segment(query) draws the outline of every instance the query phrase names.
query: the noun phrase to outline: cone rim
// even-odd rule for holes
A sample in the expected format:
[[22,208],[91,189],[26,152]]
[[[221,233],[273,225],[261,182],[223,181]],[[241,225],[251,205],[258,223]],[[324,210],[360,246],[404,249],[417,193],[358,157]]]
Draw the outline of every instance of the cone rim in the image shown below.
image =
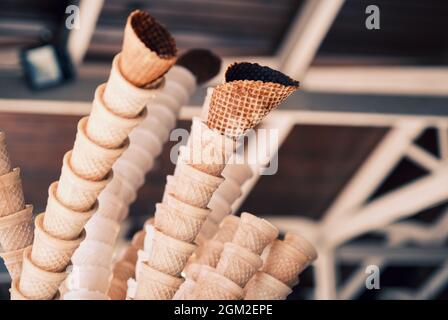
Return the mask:
[[13,225],[14,225],[25,222],[26,221],[31,220],[33,213],[33,205],[27,204],[26,203],[25,208],[24,208],[19,211],[16,212],[6,216],[0,217],[0,230],[4,229],[9,228]]
[[[170,60],[176,58],[177,54],[177,49],[175,41],[171,34],[170,34],[166,28],[147,12],[140,10],[135,10],[129,15],[127,23],[131,28],[135,35],[139,40],[147,49],[156,54],[158,58],[165,60]],[[139,18],[145,19],[150,21],[151,25],[157,27],[162,34],[165,39],[170,45],[169,51],[166,53],[160,52],[159,44],[150,43],[141,38],[142,35],[136,30],[137,24],[142,22]]]

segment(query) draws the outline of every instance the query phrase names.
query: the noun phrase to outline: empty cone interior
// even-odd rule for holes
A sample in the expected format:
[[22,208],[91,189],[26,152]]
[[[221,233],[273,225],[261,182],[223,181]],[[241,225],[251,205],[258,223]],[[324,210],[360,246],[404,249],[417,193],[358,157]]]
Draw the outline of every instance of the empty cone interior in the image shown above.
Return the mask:
[[126,79],[138,87],[144,87],[153,82],[165,74],[175,62],[177,50],[174,40],[168,31],[152,17],[149,13],[137,10],[129,16],[125,31],[122,53],[122,59],[120,65],[121,70]]

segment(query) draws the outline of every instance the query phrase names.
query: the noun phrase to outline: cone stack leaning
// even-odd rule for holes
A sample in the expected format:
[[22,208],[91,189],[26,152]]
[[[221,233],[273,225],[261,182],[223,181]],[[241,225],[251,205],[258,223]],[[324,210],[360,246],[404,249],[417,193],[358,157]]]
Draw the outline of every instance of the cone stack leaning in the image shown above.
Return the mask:
[[18,279],[22,270],[23,258],[25,249],[29,248],[33,240],[33,230],[34,226],[32,218],[33,212],[33,206],[25,204],[20,173],[20,169],[12,167],[6,143],[6,135],[0,130],[0,247],[1,249],[0,256],[3,260],[12,280],[11,297],[16,297],[26,301],[26,297],[16,294],[17,290],[13,289],[18,285]]
[[[96,89],[92,111],[89,117],[80,120],[73,149],[65,154],[59,182],[50,189],[49,203],[44,214],[39,217],[39,227],[36,231],[36,240],[26,259],[27,265],[23,270],[17,286],[20,294],[31,299],[50,299],[54,297],[60,284],[67,276],[65,270],[69,263],[74,250],[83,238],[82,229],[98,206],[97,199],[100,193],[113,178],[112,167],[117,158],[125,151],[129,144],[128,135],[147,115],[146,105],[154,99],[155,89],[164,82],[162,76],[175,60],[175,46],[166,30],[146,13],[135,11],[128,18],[122,52],[115,57],[110,76],[106,84],[101,85]],[[138,73],[147,75],[143,84],[134,76]],[[168,38],[158,37],[151,40],[153,34],[157,35],[164,34]],[[136,53],[142,59],[134,59]],[[163,52],[162,57],[157,54]]]
[[287,233],[283,241],[276,239],[272,244],[262,270],[257,273],[248,283],[245,288],[245,300],[284,300],[292,291],[292,287],[298,283],[298,275],[317,258],[317,253],[313,246],[304,238],[298,235],[291,233]]
[[[156,158],[161,152],[163,144],[168,140],[169,133],[175,126],[179,114],[180,106],[184,105],[196,88],[196,80],[192,73],[181,66],[174,66],[166,75],[165,86],[158,91],[152,104],[148,106],[148,114],[144,121],[130,133],[130,146],[117,161],[114,167],[114,185],[121,184],[121,187],[135,195],[140,183],[123,184],[122,180],[125,175],[129,181],[129,168],[133,167],[138,174],[137,179],[143,181],[146,174],[152,167]],[[108,187],[100,194],[100,202],[99,215],[110,217],[120,222],[126,217],[131,198],[123,197],[123,192]],[[122,300],[126,299],[127,280],[114,273],[108,293],[112,300]],[[134,267],[137,259],[137,251],[144,248],[135,245],[136,240],[126,249],[123,255],[116,263],[114,269],[119,265],[125,263],[131,263]],[[139,238],[140,234],[134,238]]]

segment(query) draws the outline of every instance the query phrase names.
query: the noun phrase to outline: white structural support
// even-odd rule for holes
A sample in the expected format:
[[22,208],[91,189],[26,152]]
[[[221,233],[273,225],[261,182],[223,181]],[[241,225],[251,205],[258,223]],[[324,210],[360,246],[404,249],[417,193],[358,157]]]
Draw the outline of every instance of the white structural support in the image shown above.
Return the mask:
[[77,65],[81,63],[87,51],[96,26],[97,21],[102,9],[105,0],[81,0],[79,6],[79,14],[75,18],[79,19],[77,26],[77,28],[73,28],[70,32],[67,45],[68,49],[73,61]]
[[314,58],[317,51],[343,4],[345,0],[334,0],[330,1],[324,0],[307,0],[304,5],[304,9],[300,10],[286,39],[279,52],[280,66],[281,70],[292,77],[302,79],[306,73]]

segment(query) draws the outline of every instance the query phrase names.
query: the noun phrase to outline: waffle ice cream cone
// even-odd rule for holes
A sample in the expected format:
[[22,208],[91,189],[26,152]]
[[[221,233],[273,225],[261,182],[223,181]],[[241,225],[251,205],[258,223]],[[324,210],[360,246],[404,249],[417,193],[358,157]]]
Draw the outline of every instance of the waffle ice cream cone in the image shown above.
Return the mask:
[[317,259],[318,255],[315,248],[314,247],[310,242],[303,237],[299,235],[289,232],[285,234],[284,242],[292,246],[302,253],[307,257],[308,261],[308,265],[312,262]]
[[113,269],[113,275],[115,279],[118,279],[125,282],[129,279],[134,277],[135,273],[135,264],[125,261],[120,261],[115,264],[115,265]]
[[187,146],[180,155],[180,160],[203,172],[210,174],[208,175],[220,176],[227,162],[236,149],[236,142],[214,130],[212,130],[205,125],[200,118],[193,118],[193,122],[189,140]]
[[232,240],[232,242],[243,247],[248,249],[257,254],[260,255],[265,247],[275,239],[277,238],[279,232],[277,228],[266,220],[257,217],[251,214],[245,212],[241,214],[240,222],[238,227]]
[[111,276],[110,268],[108,268],[97,266],[92,266],[86,265],[80,266],[74,265],[66,281],[68,287],[70,291],[80,290],[84,289],[94,291],[106,293],[108,289]]
[[4,175],[10,172],[11,170],[11,164],[9,155],[6,144],[6,136],[4,132],[0,131],[0,176]]
[[240,186],[242,185],[253,176],[253,173],[251,168],[248,164],[244,163],[245,164],[239,163],[233,163],[231,160],[230,162],[223,171],[222,175],[226,180],[230,179],[234,181]]
[[196,248],[196,245],[175,239],[164,234],[156,229],[152,238],[151,249],[149,253],[148,265],[153,268],[164,273],[174,276],[178,276],[184,268],[188,260]]
[[196,286],[193,295],[195,300],[240,300],[243,296],[243,289],[241,288],[235,283],[224,276],[214,271],[201,272],[201,273],[196,283]]
[[171,300],[174,295],[180,286],[184,282],[183,278],[172,276],[159,271],[151,267],[145,263],[142,263],[140,267],[139,280],[138,279],[134,300]]
[[239,184],[231,178],[226,178],[216,191],[222,198],[224,198],[227,203],[231,204],[241,196],[242,194],[241,188]]
[[22,248],[22,249],[13,250],[13,251],[4,252],[0,253],[0,257],[3,259],[6,269],[7,269],[10,276],[13,281],[17,280],[20,276],[21,271],[22,269],[23,253],[25,249],[26,248]]
[[150,153],[153,158],[159,156],[163,149],[163,145],[158,134],[154,132],[154,128],[151,127],[147,128],[146,126],[147,122],[142,122],[139,126],[132,130],[129,136],[131,143],[131,147],[143,149],[145,152]]
[[13,300],[30,300],[21,293],[19,289],[19,283],[18,279],[13,279],[11,283],[10,294],[10,299]]
[[90,140],[86,133],[86,127],[89,117],[83,117],[78,123],[76,139],[72,153],[71,166],[76,174],[85,179],[95,181],[103,180],[105,176],[109,173],[114,163],[123,153],[129,147],[129,140],[127,137],[119,147],[115,148],[106,148],[101,146]]
[[104,102],[114,114],[126,118],[133,118],[140,114],[143,109],[147,104],[151,104],[153,99],[155,98],[157,84],[162,84],[160,83],[155,83],[153,89],[150,88],[146,89],[138,87],[126,79],[120,69],[120,65],[123,59],[123,54],[120,53],[115,56],[113,60],[112,67],[106,86],[104,93]]
[[117,222],[121,222],[128,216],[129,207],[119,196],[103,190],[98,197],[98,209],[96,213],[99,217],[107,218]]
[[3,217],[19,211],[25,207],[25,203],[23,193],[22,185],[20,175],[20,168],[15,168],[10,172],[0,176],[0,217]]
[[194,291],[196,286],[196,282],[192,279],[186,278],[173,297],[172,300],[190,300],[193,296]]
[[71,161],[72,151],[68,151],[64,156],[63,161],[63,165],[60,180],[59,179],[56,195],[57,199],[66,207],[79,212],[90,211],[96,202],[99,194],[112,179],[113,175],[110,171],[104,180],[98,181],[92,181],[83,179],[74,172],[71,166]]
[[309,263],[308,257],[291,245],[283,241],[275,240],[271,247],[267,258],[263,267],[263,271],[291,287],[295,284],[299,275]]
[[33,227],[32,214],[33,208],[31,205],[27,205],[24,209],[8,216],[0,217],[0,244],[3,250],[7,252],[25,248],[31,244],[33,240]]
[[122,52],[122,57],[120,63],[120,69],[124,77],[130,82],[139,87],[144,87],[153,82],[165,74],[174,64],[176,60],[177,49],[174,40],[166,29],[147,13],[139,10],[136,10],[130,14],[125,28]]
[[52,272],[60,272],[64,271],[69,263],[74,252],[81,242],[85,237],[84,231],[77,239],[71,240],[62,240],[54,237],[46,232],[43,225],[44,214],[39,214],[35,220],[35,237],[31,253],[31,259],[36,266],[44,270]]
[[248,283],[245,288],[245,295],[244,300],[285,300],[290,293],[292,292],[291,288],[275,278],[263,272],[258,272]]
[[230,203],[225,200],[218,191],[213,194],[207,207],[211,209],[211,212],[208,218],[219,224],[224,218],[232,213],[232,209],[231,205],[233,202]]
[[197,251],[195,253],[194,263],[211,266],[212,268],[216,267],[219,261],[222,252],[224,247],[223,243],[213,240],[211,240],[198,247]]
[[86,233],[86,240],[102,242],[111,246],[115,244],[117,238],[120,230],[120,224],[113,220],[100,216],[94,215],[88,222],[85,227]]
[[127,283],[121,280],[117,279],[113,279],[111,282],[110,286],[107,293],[107,296],[109,296],[111,300],[124,300],[126,299],[127,287]]
[[213,194],[223,181],[223,178],[207,174],[187,164],[182,164],[175,173],[176,185],[176,189],[175,194],[178,199],[193,206],[202,208],[206,208]]
[[220,259],[216,267],[216,271],[236,283],[241,287],[244,287],[253,275],[259,270],[263,263],[260,256],[246,249],[232,243],[228,242],[224,246]]
[[201,229],[199,233],[196,237],[194,241],[196,244],[200,245],[211,239],[216,233],[219,229],[219,225],[217,224],[212,220],[207,218],[203,225],[202,225]]
[[213,238],[213,240],[218,241],[222,243],[231,242],[239,225],[240,221],[240,218],[236,216],[226,216],[222,221],[217,232]]
[[93,266],[97,266],[106,268],[111,265],[114,251],[114,248],[110,245],[102,242],[91,240],[84,240],[80,245],[71,258],[73,265],[82,266],[86,266],[88,265]]
[[147,112],[145,107],[139,114],[132,118],[125,118],[113,113],[103,99],[105,84],[102,85],[98,86],[95,92],[95,96],[91,112],[87,122],[86,133],[90,140],[103,147],[112,149],[121,148],[132,129],[136,127],[146,116]]
[[108,296],[103,293],[100,292],[83,289],[79,290],[77,290],[68,292],[63,296],[63,300],[110,300]]
[[226,74],[226,83],[217,86],[213,92],[207,118],[207,126],[211,129],[216,130],[222,134],[235,139],[241,136],[248,130],[253,128],[259,124],[267,114],[274,109],[293,92],[298,89],[299,83],[291,79],[282,73],[257,64],[245,63],[235,63],[228,68]]
[[132,246],[133,246],[138,249],[143,249],[144,247],[144,245],[146,233],[144,230],[141,230],[134,234],[132,241]]
[[72,210],[66,207],[57,199],[56,192],[58,186],[58,182],[53,182],[49,188],[49,195],[43,223],[43,227],[46,232],[54,237],[63,240],[72,240],[77,239],[83,230],[86,223],[96,211],[98,207],[97,201],[90,210],[82,212]]
[[121,256],[121,261],[125,261],[134,265],[137,263],[138,253],[137,253],[139,249],[133,246],[133,245],[129,245],[125,250],[122,257]]
[[177,239],[188,242],[193,242],[206,218],[206,210],[199,210],[196,212],[176,210],[171,208],[164,204],[158,203],[160,204],[156,204],[155,223],[156,227],[165,234]]
[[50,300],[55,297],[61,283],[65,280],[67,273],[63,272],[58,273],[46,271],[40,268],[33,263],[31,259],[31,247],[24,250],[22,272],[18,288],[20,293],[29,299],[36,300]]

